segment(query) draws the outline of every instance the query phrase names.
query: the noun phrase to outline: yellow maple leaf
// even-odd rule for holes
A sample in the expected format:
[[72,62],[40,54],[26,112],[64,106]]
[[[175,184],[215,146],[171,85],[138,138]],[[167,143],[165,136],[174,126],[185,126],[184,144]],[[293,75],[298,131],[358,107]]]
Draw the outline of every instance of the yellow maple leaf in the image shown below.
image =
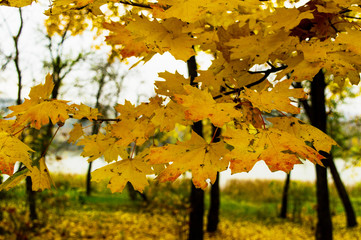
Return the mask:
[[30,126],[39,129],[44,125],[49,124],[49,118],[54,125],[58,122],[65,122],[65,120],[69,118],[68,113],[69,106],[67,105],[67,101],[59,100],[43,101],[39,103],[35,103],[30,100],[26,99],[24,103],[19,105],[12,106],[8,108],[13,111],[13,112],[5,117],[9,118],[15,116],[17,116],[16,122],[13,126],[25,125],[30,122]]
[[130,101],[126,100],[125,100],[124,104],[119,104],[115,106],[115,110],[121,115],[117,118],[125,118],[136,119],[142,114],[137,111],[136,112],[136,108]]
[[316,164],[322,165],[321,161],[324,157],[312,148],[306,145],[303,141],[288,133],[274,128],[264,129],[257,129],[244,126],[240,129],[229,129],[224,133],[222,134],[224,141],[233,146],[234,148],[231,153],[225,156],[225,159],[231,162],[230,167],[232,173],[247,172],[252,169],[252,168],[257,161],[262,160],[266,163],[271,171],[281,170],[287,172],[291,171],[294,165],[303,163],[299,159],[306,159]]
[[177,18],[172,18],[166,19],[159,23],[156,18],[151,22],[146,16],[140,16],[133,14],[134,21],[129,22],[125,29],[130,31],[137,41],[145,43],[148,49],[155,52],[162,54],[168,51],[177,59],[181,60],[186,61],[195,54],[193,47],[195,41],[191,34],[181,31],[188,25]]
[[54,186],[54,183],[50,176],[49,171],[46,165],[44,157],[42,157],[39,161],[39,166],[35,166],[31,168],[27,174],[27,176],[30,176],[32,181],[32,189],[33,191],[37,191],[46,189],[50,189],[52,183]]
[[299,108],[291,104],[290,97],[299,98],[306,98],[306,93],[301,89],[289,89],[292,82],[291,78],[278,83],[270,92],[267,88],[259,92],[246,88],[240,96],[248,100],[252,103],[253,107],[255,107],[262,111],[269,112],[274,110],[284,111],[290,113],[297,114],[301,111]]
[[0,0],[0,5],[3,5],[13,7],[18,7],[18,8],[27,6],[28,5],[33,4],[31,3],[35,1],[36,0]]
[[104,160],[107,162],[111,162],[118,159],[120,155],[121,158],[127,158],[128,154],[125,147],[116,143],[116,139],[100,133],[96,135],[86,136],[77,143],[77,145],[83,145],[84,147],[81,156],[86,157],[91,157],[87,160],[90,162],[104,155]]
[[155,148],[151,148],[150,153],[148,157],[151,164],[159,164],[172,162],[169,166],[158,175],[157,179],[162,182],[167,181],[173,181],[179,177],[183,173],[189,170],[192,172],[192,180],[195,186],[199,188],[205,189],[209,183],[205,182],[209,178],[212,184],[216,179],[217,173],[226,170],[228,166],[228,162],[221,158],[230,150],[226,150],[224,141],[213,143],[208,143],[201,137],[193,131],[190,141],[179,142],[175,145],[171,145]]
[[135,110],[137,112],[143,117],[141,118],[151,117],[155,114],[154,113],[155,110],[160,108],[164,100],[163,98],[159,96],[156,96],[149,99],[149,102],[144,102],[137,106]]
[[29,95],[31,98],[26,100],[20,105],[10,106],[9,109],[13,111],[12,113],[7,115],[6,118],[10,118],[16,116],[16,121],[14,127],[28,124],[30,121],[30,126],[39,129],[44,125],[49,123],[49,118],[54,125],[58,122],[63,122],[69,118],[68,113],[69,106],[66,101],[53,99],[48,99],[53,89],[52,77],[49,73],[46,77],[46,81],[44,85],[40,84],[32,88]]
[[0,119],[0,132],[5,132],[11,135],[16,136],[13,134],[20,134],[22,132],[23,128],[23,126],[19,126],[15,127],[14,124],[15,124],[15,120],[8,120]]
[[33,101],[39,100],[44,100],[49,99],[49,98],[52,93],[53,87],[54,89],[54,84],[52,80],[52,76],[49,74],[47,74],[44,84],[40,84],[35,86],[31,88],[29,95],[30,99]]
[[155,127],[148,118],[136,120],[126,118],[122,118],[120,121],[109,126],[111,136],[115,137],[119,145],[126,146],[133,142],[135,142],[139,145],[143,144],[148,138],[154,134]]
[[166,72],[158,73],[158,77],[165,79],[165,81],[155,81],[156,91],[158,94],[166,96],[172,96],[175,94],[186,94],[186,92],[184,89],[184,85],[188,85],[190,81],[189,79],[184,78],[184,76],[180,74],[176,71],[175,74],[169,73],[171,72]]
[[169,3],[169,1],[160,1],[160,4],[169,5],[170,3],[171,7],[166,10],[167,11],[159,12],[158,17],[167,18],[176,17],[180,19],[185,22],[194,22],[198,20],[202,17],[204,17],[205,14],[207,10],[206,6],[208,5],[209,1],[205,0],[196,0],[198,1],[191,0],[187,0],[183,1],[173,1]]
[[122,192],[127,182],[129,182],[133,185],[134,189],[140,192],[143,192],[145,186],[149,185],[148,181],[146,176],[154,173],[153,172],[150,165],[144,162],[142,153],[139,155],[132,159],[124,159],[108,165],[98,169],[92,172],[92,181],[98,182],[102,180],[111,177],[107,188],[110,188],[112,192]]
[[235,104],[231,103],[217,103],[213,98],[211,94],[206,90],[201,90],[195,87],[189,85],[185,85],[184,88],[188,95],[175,94],[174,97],[178,104],[180,104],[187,108],[185,111],[186,119],[197,121],[204,119],[209,118],[214,125],[221,128],[224,124],[233,120],[233,118],[237,118],[242,117],[241,112],[235,109]]
[[80,105],[76,104],[73,104],[69,107],[71,107],[70,113],[73,113],[73,118],[78,119],[86,118],[91,121],[93,120],[97,120],[99,115],[100,117],[101,115],[98,110],[99,109],[93,108],[92,108],[82,103]]
[[53,0],[52,3],[51,7],[52,7],[50,12],[49,10],[45,12],[46,15],[59,14],[66,12],[68,12],[74,10],[78,10],[84,8],[85,8],[91,12],[95,15],[99,15],[103,14],[101,10],[100,9],[101,6],[107,3],[107,1],[105,0]]
[[137,40],[136,39],[129,30],[127,30],[123,24],[115,22],[109,23],[103,23],[104,28],[110,31],[109,35],[106,37],[106,41],[109,45],[116,46],[120,46],[115,49],[120,53],[120,55],[124,58],[135,56],[139,57],[144,55],[150,52],[145,43]]
[[298,9],[294,8],[276,8],[275,12],[273,12],[270,16],[265,19],[266,22],[270,24],[270,28],[275,31],[276,30],[280,30],[278,29],[283,28],[287,31],[297,26],[302,19],[313,19],[314,17],[311,11],[300,12]]
[[158,127],[159,127],[160,131],[170,131],[175,128],[175,127],[177,123],[183,125],[189,125],[192,123],[190,120],[186,120],[184,112],[186,108],[172,101],[170,101],[167,105],[154,111],[154,116],[151,120],[154,125]]
[[18,137],[13,136],[6,132],[0,132],[0,162],[3,168],[0,171],[7,174],[12,175],[12,170],[11,172],[10,168],[13,168],[14,164],[18,161],[23,163],[26,167],[31,168],[31,161],[29,156],[29,152],[33,152],[33,150],[17,138]]
[[302,139],[303,141],[311,143],[315,148],[318,151],[330,152],[333,145],[338,145],[333,139],[323,132],[317,128],[305,123],[298,119],[293,117],[277,117],[273,118],[266,119],[271,122],[275,128],[282,130],[296,136],[298,138]]
[[257,35],[253,35],[237,38],[239,39],[232,39],[224,45],[231,47],[231,59],[243,59],[252,58],[254,63],[262,64],[269,60],[269,56],[277,49],[281,47],[290,37],[288,32],[280,30],[273,34],[269,34],[265,35],[261,33]]
[[74,142],[78,141],[78,139],[84,135],[84,131],[83,130],[82,125],[81,123],[77,123],[73,125],[73,129],[70,131],[69,136],[68,143],[76,143]]

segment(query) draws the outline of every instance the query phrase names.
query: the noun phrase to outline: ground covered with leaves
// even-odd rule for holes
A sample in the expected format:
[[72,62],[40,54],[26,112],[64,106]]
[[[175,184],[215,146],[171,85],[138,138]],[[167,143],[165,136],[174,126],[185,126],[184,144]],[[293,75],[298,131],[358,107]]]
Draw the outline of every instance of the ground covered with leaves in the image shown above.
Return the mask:
[[[173,184],[153,184],[145,191],[149,202],[144,202],[138,195],[135,201],[130,200],[128,192],[121,194],[112,194],[99,185],[94,186],[94,193],[89,197],[85,196],[79,179],[79,186],[67,184],[69,177],[57,177],[59,189],[37,193],[38,205],[38,221],[33,222],[29,221],[25,199],[24,186],[18,187],[2,196],[1,206],[0,239],[130,239],[187,239],[188,229],[188,206],[189,180]],[[314,233],[316,221],[313,184],[295,182],[291,185],[289,203],[289,210],[288,219],[279,219],[277,215],[279,207],[282,182],[268,181],[238,181],[223,189],[221,201],[221,217],[218,231],[212,234],[206,233],[204,239],[274,239],[276,235],[278,239],[314,239]],[[348,230],[342,208],[332,188],[331,190],[333,218],[335,239],[361,239],[361,226]],[[358,202],[359,198],[354,197],[356,211],[360,216],[360,211]],[[358,194],[361,188],[350,189],[353,194]],[[206,209],[210,200],[206,197]],[[360,224],[361,218],[357,218]]]

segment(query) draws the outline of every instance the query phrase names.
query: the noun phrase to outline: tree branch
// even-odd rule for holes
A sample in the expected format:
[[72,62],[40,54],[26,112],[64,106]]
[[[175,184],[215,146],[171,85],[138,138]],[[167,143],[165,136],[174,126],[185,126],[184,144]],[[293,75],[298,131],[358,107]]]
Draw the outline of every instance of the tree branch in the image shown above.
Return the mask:
[[249,88],[257,85],[261,83],[267,79],[271,73],[277,72],[287,68],[288,67],[287,65],[283,65],[279,67],[277,67],[273,66],[270,62],[266,62],[272,67],[270,69],[259,71],[248,71],[248,73],[253,74],[263,73],[264,75],[263,77],[256,81],[252,83],[246,85],[240,88],[235,88],[234,90],[226,92],[222,94],[215,96],[214,99],[218,99],[224,96],[230,95],[231,94],[238,93],[245,89],[245,88]]
[[358,20],[361,20],[361,17],[357,17],[353,16],[342,15],[342,17],[347,18]]
[[136,3],[131,1],[121,0],[119,0],[119,3],[126,5],[134,6],[135,7],[139,7],[143,8],[152,9],[152,6],[149,4]]
[[15,65],[16,70],[18,77],[18,92],[17,103],[18,105],[21,104],[21,100],[22,80],[22,74],[19,63],[19,57],[20,53],[19,48],[19,39],[21,35],[23,27],[23,19],[22,12],[21,8],[19,8],[19,12],[20,24],[17,34],[13,37],[15,50],[15,55],[13,60]]

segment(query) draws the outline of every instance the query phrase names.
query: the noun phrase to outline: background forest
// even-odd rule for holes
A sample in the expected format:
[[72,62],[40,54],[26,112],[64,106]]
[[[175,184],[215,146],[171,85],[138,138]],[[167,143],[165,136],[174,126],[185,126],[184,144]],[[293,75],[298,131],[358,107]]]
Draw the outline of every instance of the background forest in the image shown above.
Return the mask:
[[[355,1],[233,1],[227,6],[215,1],[219,6],[193,1],[84,1],[58,0],[50,3],[41,1],[28,6],[32,1],[0,1],[0,27],[1,31],[0,54],[0,71],[1,137],[7,140],[5,120],[23,121],[28,125],[14,135],[35,152],[29,152],[31,164],[20,160],[9,163],[3,155],[6,144],[1,140],[0,168],[2,173],[0,199],[0,239],[275,239],[361,239],[360,218],[361,214],[360,133],[360,45],[355,43],[360,31],[361,6]],[[249,149],[257,139],[252,136],[290,125],[284,119],[292,119],[299,129],[309,123],[326,133],[336,141],[323,136],[320,130],[301,130],[313,137],[298,134],[302,146],[288,133],[279,134],[290,138],[277,142],[283,146],[294,140],[299,145],[275,152],[256,157]],[[58,118],[39,125],[40,120],[21,120],[26,114],[19,107],[37,97],[44,102],[69,100],[77,105],[66,122]],[[233,155],[225,155],[226,164],[216,164],[199,174],[199,166],[185,161],[174,171],[170,166],[189,151],[180,152],[171,146],[184,146],[188,140],[195,146],[201,141],[205,141],[205,153],[217,148],[219,152],[232,151]],[[111,164],[123,162],[119,159],[139,161],[139,172],[149,175],[135,175],[115,182]],[[106,146],[94,154],[95,144],[109,144],[109,133],[119,141],[121,135],[137,136],[122,144]],[[35,166],[51,177],[35,177],[30,169]],[[154,164],[150,173],[138,157]],[[285,153],[293,156],[279,164],[271,157],[283,159]],[[169,150],[168,159],[152,157],[164,154],[163,150]],[[157,126],[151,129],[139,125],[143,121]],[[125,121],[127,130],[113,130]],[[245,138],[249,141],[241,148],[236,145]],[[271,96],[260,95],[264,92],[278,92]],[[135,124],[127,122],[122,118],[136,119]],[[175,116],[175,112],[185,112],[184,116]],[[217,146],[228,143],[226,150]],[[20,153],[20,145],[12,145]],[[269,134],[271,139],[282,139]],[[251,163],[244,163],[243,156]],[[345,47],[334,47],[336,43]],[[112,147],[112,153],[105,152]]]

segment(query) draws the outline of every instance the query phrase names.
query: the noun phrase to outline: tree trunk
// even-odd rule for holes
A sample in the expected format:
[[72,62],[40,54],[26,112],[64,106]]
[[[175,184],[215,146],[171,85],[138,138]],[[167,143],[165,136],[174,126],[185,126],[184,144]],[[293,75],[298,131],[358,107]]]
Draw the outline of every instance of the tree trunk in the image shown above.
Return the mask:
[[92,188],[91,187],[91,175],[92,163],[94,162],[89,162],[87,173],[86,182],[86,195],[89,196],[91,195]]
[[[327,169],[316,164],[316,185],[317,203],[317,207],[318,221],[316,229],[316,239],[321,240],[332,240],[332,225],[330,209],[329,200],[329,196],[327,178]],[[311,101],[312,99],[311,115],[310,117],[312,125],[318,128],[324,132],[326,132],[326,122],[327,118],[325,106],[325,97],[324,93],[326,85],[325,82],[324,75],[321,69],[315,76],[311,84]],[[321,161],[326,165],[329,159],[325,159]]]
[[[219,219],[220,198],[220,191],[219,180],[220,176],[218,172],[217,174],[216,180],[213,185],[212,183],[210,195],[210,207],[207,218],[207,231],[210,232],[216,232],[218,227]],[[221,130],[212,125],[213,133],[213,142],[219,142],[220,140],[219,135],[220,137]]]
[[[203,223],[204,210],[204,190],[196,188],[192,181],[191,185],[190,204],[189,228],[189,232],[188,239],[191,240],[203,240],[203,228],[204,222]],[[194,80],[197,76],[197,66],[195,56],[192,56],[187,62],[189,75],[190,79],[190,84],[194,86]],[[194,123],[192,129],[198,134],[202,137],[202,123],[203,122],[199,121]]]
[[279,217],[282,218],[286,219],[287,218],[288,200],[288,193],[290,182],[290,177],[291,173],[288,173],[286,177],[286,178],[283,190],[282,198],[282,202],[281,209]]
[[192,181],[191,185],[190,208],[189,229],[189,234],[188,239],[191,240],[203,240],[203,230],[204,202],[204,192],[201,188],[196,188]]
[[211,187],[210,198],[210,208],[208,214],[207,231],[210,232],[216,232],[217,230],[218,225],[219,221],[219,216],[220,200],[220,196],[219,177],[219,173],[217,173],[217,177],[215,182],[214,183]]
[[357,226],[357,224],[356,215],[349,197],[345,187],[341,179],[334,162],[333,159],[332,155],[330,155],[330,160],[327,165],[330,169],[334,182],[340,198],[342,201],[346,215],[347,221],[347,225],[348,227],[352,227]]
[[135,201],[137,197],[137,193],[134,189],[134,188],[130,182],[127,182],[127,187],[129,198],[133,201]]
[[32,190],[32,181],[30,177],[26,177],[26,188],[28,200],[29,207],[30,213],[30,218],[31,220],[35,220],[38,219],[37,213],[36,210],[36,192]]

